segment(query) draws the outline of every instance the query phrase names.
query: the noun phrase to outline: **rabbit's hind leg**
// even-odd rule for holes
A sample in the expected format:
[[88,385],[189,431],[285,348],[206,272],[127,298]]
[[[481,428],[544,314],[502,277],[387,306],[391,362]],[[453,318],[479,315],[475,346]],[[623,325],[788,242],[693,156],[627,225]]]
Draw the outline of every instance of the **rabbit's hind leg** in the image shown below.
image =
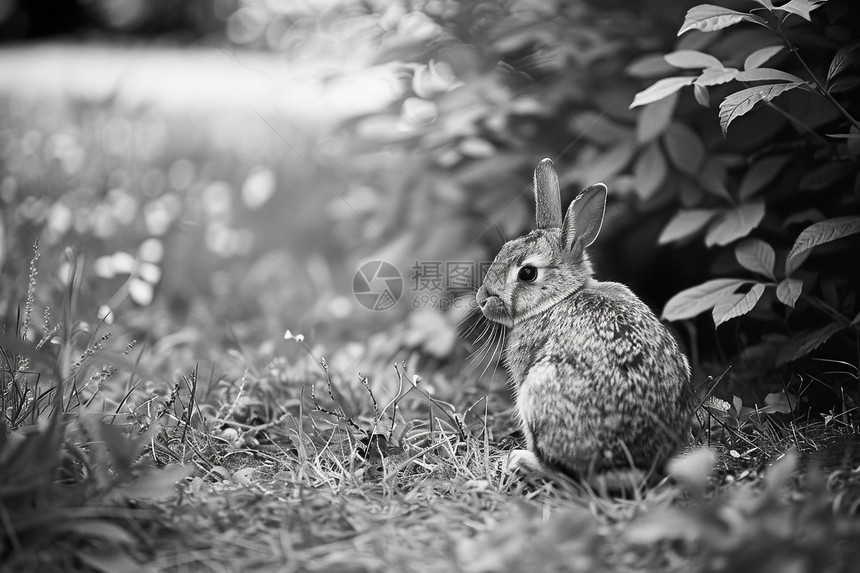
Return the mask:
[[502,471],[507,474],[516,472],[531,473],[542,470],[541,465],[534,453],[528,450],[520,449],[510,451],[502,463]]

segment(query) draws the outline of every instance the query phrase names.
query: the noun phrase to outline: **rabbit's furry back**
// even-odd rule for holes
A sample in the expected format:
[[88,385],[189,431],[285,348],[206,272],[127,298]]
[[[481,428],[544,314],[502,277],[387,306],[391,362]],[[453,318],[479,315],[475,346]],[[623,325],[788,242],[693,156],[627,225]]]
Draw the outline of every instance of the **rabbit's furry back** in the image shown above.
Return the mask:
[[647,306],[622,284],[595,281],[585,248],[595,240],[602,224],[607,189],[600,184],[590,187],[573,202],[562,222],[560,202],[540,196],[559,192],[552,163],[545,159],[536,171],[537,229],[504,245],[488,271],[477,297],[484,316],[508,326],[505,361],[517,394],[517,409],[530,450],[543,465],[586,480],[619,470],[638,468],[646,474],[660,470],[668,457],[678,449],[689,429],[692,397],[689,366],[676,341]]
[[580,289],[540,315],[535,315],[513,328],[508,336],[506,361],[517,395],[517,404],[530,449],[542,463],[576,477],[587,477],[614,469],[639,468],[646,471],[659,470],[667,458],[678,449],[688,428],[690,415],[689,368],[675,341],[653,314],[628,288],[618,283],[595,283]]

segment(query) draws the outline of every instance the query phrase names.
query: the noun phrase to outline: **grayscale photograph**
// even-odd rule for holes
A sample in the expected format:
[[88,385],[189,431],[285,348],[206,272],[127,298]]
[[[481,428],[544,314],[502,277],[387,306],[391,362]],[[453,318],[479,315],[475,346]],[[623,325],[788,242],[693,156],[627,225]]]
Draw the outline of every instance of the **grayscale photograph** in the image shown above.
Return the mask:
[[0,573],[264,572],[399,573],[848,573],[860,571],[860,2],[853,0],[27,0],[0,0]]

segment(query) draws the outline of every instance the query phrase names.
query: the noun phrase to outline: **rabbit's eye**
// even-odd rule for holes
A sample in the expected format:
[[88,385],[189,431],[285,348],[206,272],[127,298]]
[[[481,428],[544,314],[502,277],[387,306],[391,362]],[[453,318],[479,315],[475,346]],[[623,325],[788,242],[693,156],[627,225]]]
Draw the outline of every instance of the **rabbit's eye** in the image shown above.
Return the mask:
[[521,267],[518,273],[518,280],[525,282],[530,282],[534,281],[537,277],[538,272],[536,267],[529,265]]

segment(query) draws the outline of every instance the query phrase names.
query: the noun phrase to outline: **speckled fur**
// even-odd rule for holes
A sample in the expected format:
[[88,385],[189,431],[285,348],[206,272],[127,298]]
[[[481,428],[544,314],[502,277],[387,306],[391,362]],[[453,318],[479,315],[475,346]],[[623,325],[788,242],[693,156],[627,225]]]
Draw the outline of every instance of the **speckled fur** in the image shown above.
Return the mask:
[[[692,397],[689,365],[676,342],[650,309],[624,285],[593,280],[591,266],[583,249],[571,248],[569,235],[575,227],[571,208],[565,221],[566,231],[557,228],[539,229],[505,244],[490,268],[479,295],[485,316],[508,327],[505,361],[517,394],[517,407],[529,449],[543,465],[586,480],[634,467],[651,474],[659,472],[667,458],[680,447],[689,429]],[[517,282],[516,273],[522,264],[538,262],[538,279],[531,283]]]

